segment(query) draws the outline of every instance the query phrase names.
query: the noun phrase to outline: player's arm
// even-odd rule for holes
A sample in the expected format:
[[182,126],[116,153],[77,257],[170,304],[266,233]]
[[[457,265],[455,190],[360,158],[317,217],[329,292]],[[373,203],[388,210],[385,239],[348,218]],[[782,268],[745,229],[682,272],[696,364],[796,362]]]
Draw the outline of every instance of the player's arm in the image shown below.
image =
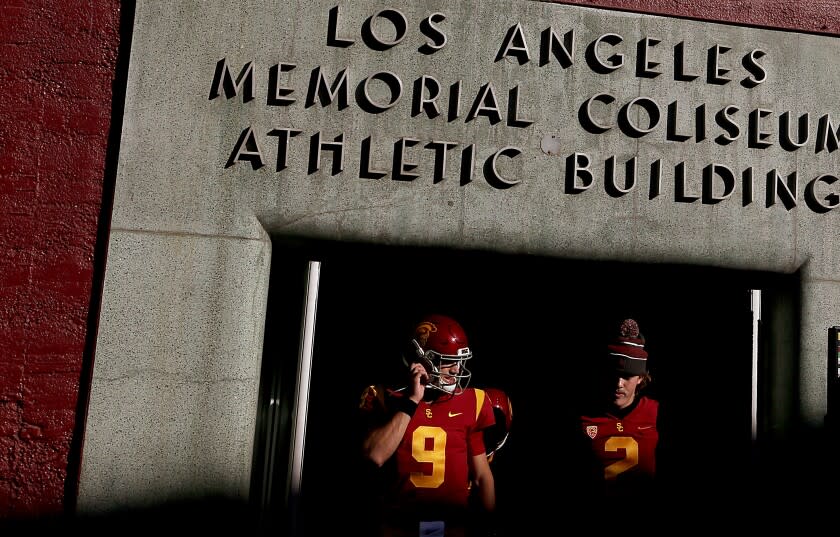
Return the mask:
[[496,504],[495,483],[489,459],[488,459],[484,442],[484,435],[483,430],[479,429],[471,431],[468,440],[468,449],[469,457],[468,462],[470,471],[470,475],[480,503],[486,512],[494,512]]
[[468,438],[468,446],[470,474],[479,501],[484,510],[489,513],[495,511],[496,502],[495,483],[484,439],[488,429],[496,423],[491,401],[493,393],[476,389],[477,402],[480,406],[476,419],[476,423]]
[[410,367],[411,383],[404,396],[404,401],[391,410],[390,416],[384,424],[371,428],[363,440],[362,447],[363,455],[380,467],[394,454],[407,428],[417,404],[421,401],[425,391],[425,384],[428,380],[428,375],[422,365],[414,362]]
[[473,478],[473,482],[477,489],[477,493],[481,504],[485,511],[490,512],[495,511],[496,501],[495,486],[494,477],[486,454],[483,452],[471,456],[470,462]]
[[363,442],[363,454],[378,466],[382,466],[395,452],[406,430],[411,418],[406,412],[398,411],[393,413],[388,421],[382,426],[371,429],[368,433]]

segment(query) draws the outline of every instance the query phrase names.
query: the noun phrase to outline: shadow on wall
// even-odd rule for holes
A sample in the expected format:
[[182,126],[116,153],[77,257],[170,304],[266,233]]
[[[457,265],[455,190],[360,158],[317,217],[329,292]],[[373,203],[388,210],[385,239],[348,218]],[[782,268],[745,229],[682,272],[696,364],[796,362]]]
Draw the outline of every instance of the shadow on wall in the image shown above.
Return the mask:
[[153,536],[168,535],[259,535],[261,528],[260,518],[257,511],[246,502],[214,497],[200,499],[170,502],[146,508],[128,509],[95,516],[65,516],[9,519],[0,521],[0,535],[18,535],[75,534],[74,529],[86,536],[141,535]]

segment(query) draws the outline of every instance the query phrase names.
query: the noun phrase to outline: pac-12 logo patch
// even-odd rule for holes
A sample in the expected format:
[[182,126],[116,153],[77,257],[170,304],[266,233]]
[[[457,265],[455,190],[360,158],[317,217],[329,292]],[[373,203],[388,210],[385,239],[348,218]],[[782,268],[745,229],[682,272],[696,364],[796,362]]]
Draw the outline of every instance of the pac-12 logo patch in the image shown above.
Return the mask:
[[586,427],[586,432],[589,437],[593,439],[597,436],[598,429],[598,425],[591,425]]

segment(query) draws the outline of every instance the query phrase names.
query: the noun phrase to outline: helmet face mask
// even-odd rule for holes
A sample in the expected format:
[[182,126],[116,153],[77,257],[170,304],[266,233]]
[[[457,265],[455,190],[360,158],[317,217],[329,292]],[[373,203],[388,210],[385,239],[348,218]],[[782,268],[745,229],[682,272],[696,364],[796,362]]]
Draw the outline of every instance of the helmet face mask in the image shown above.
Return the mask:
[[451,394],[460,394],[467,388],[472,374],[466,367],[466,361],[473,356],[467,347],[462,349],[463,354],[454,356],[441,354],[428,349],[424,354],[426,362],[432,367],[425,366],[430,377],[426,387],[439,390]]
[[416,326],[412,343],[415,353],[410,362],[421,362],[430,377],[425,387],[453,395],[461,394],[467,388],[472,374],[466,367],[466,363],[472,356],[464,330],[454,319],[441,315],[431,315],[426,317]]

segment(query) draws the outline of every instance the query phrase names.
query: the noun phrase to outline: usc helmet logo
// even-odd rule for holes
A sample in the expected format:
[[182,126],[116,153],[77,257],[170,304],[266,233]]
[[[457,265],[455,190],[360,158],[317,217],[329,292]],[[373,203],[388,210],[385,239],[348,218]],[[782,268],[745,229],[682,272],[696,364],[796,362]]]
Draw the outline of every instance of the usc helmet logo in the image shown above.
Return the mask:
[[424,321],[417,326],[415,330],[415,338],[421,347],[425,347],[430,334],[437,331],[437,327],[433,323],[426,321]]

